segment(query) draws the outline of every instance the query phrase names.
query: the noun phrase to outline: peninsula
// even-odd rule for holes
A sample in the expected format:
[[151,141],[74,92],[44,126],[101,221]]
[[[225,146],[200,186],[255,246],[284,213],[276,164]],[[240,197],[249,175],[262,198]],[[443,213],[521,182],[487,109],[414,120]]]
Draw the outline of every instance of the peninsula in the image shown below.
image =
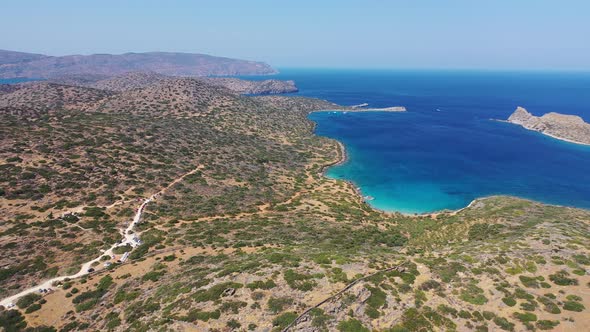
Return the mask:
[[527,129],[536,131],[554,138],[578,144],[590,145],[590,124],[585,122],[581,117],[574,115],[569,115],[552,112],[539,117],[535,116],[530,113],[523,107],[518,107],[508,119],[507,122],[519,125]]

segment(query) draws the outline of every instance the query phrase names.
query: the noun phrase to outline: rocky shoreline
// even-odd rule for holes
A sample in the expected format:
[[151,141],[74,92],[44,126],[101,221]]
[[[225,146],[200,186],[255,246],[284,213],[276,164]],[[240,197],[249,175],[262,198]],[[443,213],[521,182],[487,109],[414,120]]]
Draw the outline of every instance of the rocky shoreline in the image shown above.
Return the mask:
[[506,122],[519,125],[526,129],[536,131],[553,138],[577,144],[590,145],[590,124],[585,122],[581,117],[574,115],[569,115],[552,112],[539,117],[533,115],[524,108],[519,106],[510,116]]

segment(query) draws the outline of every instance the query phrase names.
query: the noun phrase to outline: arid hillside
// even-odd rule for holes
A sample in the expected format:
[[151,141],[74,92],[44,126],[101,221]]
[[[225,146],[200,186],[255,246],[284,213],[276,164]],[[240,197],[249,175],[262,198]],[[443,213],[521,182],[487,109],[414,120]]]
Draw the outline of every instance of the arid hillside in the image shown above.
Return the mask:
[[[307,117],[310,111],[341,107],[323,100],[286,96],[244,96],[237,92],[196,78],[125,77],[126,90],[107,85],[101,89],[44,82],[18,84],[0,95],[0,215],[0,302],[26,290],[33,290],[0,308],[0,326],[7,331],[262,331],[534,331],[539,330],[582,331],[590,324],[590,211],[552,206],[512,197],[493,197],[477,200],[466,209],[419,216],[376,211],[366,204],[350,183],[324,177],[324,167],[341,161],[345,155],[337,142],[313,134],[314,125]],[[82,265],[96,259],[79,277],[59,281],[38,290],[41,281],[79,273]],[[132,245],[119,245],[124,237],[133,237]]]

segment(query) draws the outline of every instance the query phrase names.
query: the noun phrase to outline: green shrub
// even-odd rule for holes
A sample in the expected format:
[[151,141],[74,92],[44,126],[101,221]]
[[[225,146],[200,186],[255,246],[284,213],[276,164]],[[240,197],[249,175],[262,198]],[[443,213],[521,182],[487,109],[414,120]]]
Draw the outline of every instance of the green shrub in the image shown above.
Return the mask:
[[205,322],[211,319],[219,319],[220,315],[221,315],[220,311],[217,310],[212,312],[208,312],[194,309],[193,310],[189,311],[186,316],[178,318],[181,320],[190,322],[194,322],[198,320],[205,321]]
[[193,296],[195,301],[199,302],[214,301],[220,298],[223,293],[225,289],[232,288],[236,289],[244,287],[241,283],[225,282],[226,283],[217,284],[206,290],[200,290],[196,292]]
[[514,312],[514,317],[524,323],[537,321],[537,317],[535,314],[527,312],[528,313],[522,313],[516,312],[515,314]]
[[482,305],[488,302],[487,298],[483,295],[483,289],[482,289],[478,287],[474,284],[469,284],[460,292],[460,297],[462,300],[472,304],[478,305]]
[[28,306],[26,310],[25,309],[25,313],[31,313],[40,309],[41,309],[41,304],[37,303],[33,303],[32,305]]
[[226,325],[233,330],[238,328],[242,326],[241,325],[237,320],[233,319],[232,319],[228,321]]
[[564,311],[565,310],[579,312],[583,311],[585,308],[585,306],[583,304],[576,301],[566,301],[563,306]]
[[303,291],[309,291],[318,284],[312,280],[313,276],[305,274],[298,273],[290,269],[284,272],[283,277],[287,283],[291,288]]
[[364,327],[362,323],[360,321],[350,318],[352,319],[350,319],[346,321],[340,321],[337,327],[340,332],[370,332],[369,328]]
[[536,327],[541,330],[552,330],[557,326],[559,325],[559,321],[555,320],[540,320],[536,323]]
[[259,280],[248,284],[247,283],[246,287],[252,290],[258,289],[262,289],[266,290],[274,288],[276,286],[275,282],[271,279],[270,279],[266,281]]
[[506,318],[502,317],[496,316],[493,320],[496,325],[502,329],[508,331],[514,331],[514,324],[508,321]]
[[268,300],[267,304],[268,308],[272,313],[276,314],[282,311],[293,303],[293,299],[288,297],[282,297],[274,298],[276,297],[272,297]]
[[333,318],[332,316],[325,314],[324,310],[323,310],[319,308],[312,308],[310,311],[310,315],[312,318],[312,326],[322,329],[326,329],[326,323]]
[[514,298],[510,297],[506,297],[502,298],[502,300],[505,304],[511,307],[515,306],[516,304],[516,300]]
[[295,320],[298,316],[296,313],[292,312],[286,312],[274,318],[272,322],[273,326],[280,328],[278,329],[283,329],[286,327]]
[[16,304],[20,309],[24,309],[28,307],[35,302],[42,298],[41,295],[35,293],[31,293],[22,297],[17,300]]
[[549,279],[554,283],[557,285],[563,286],[574,285],[578,285],[578,280],[573,278],[568,277],[569,273],[564,270],[562,270],[554,274],[549,275]]

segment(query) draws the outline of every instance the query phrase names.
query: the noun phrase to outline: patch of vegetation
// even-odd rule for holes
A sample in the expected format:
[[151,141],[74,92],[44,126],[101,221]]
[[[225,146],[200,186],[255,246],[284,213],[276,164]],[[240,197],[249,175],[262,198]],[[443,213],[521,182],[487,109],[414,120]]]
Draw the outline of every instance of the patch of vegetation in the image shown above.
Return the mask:
[[370,330],[364,326],[363,325],[359,320],[353,319],[352,318],[345,321],[340,321],[337,327],[339,332],[370,332]]

